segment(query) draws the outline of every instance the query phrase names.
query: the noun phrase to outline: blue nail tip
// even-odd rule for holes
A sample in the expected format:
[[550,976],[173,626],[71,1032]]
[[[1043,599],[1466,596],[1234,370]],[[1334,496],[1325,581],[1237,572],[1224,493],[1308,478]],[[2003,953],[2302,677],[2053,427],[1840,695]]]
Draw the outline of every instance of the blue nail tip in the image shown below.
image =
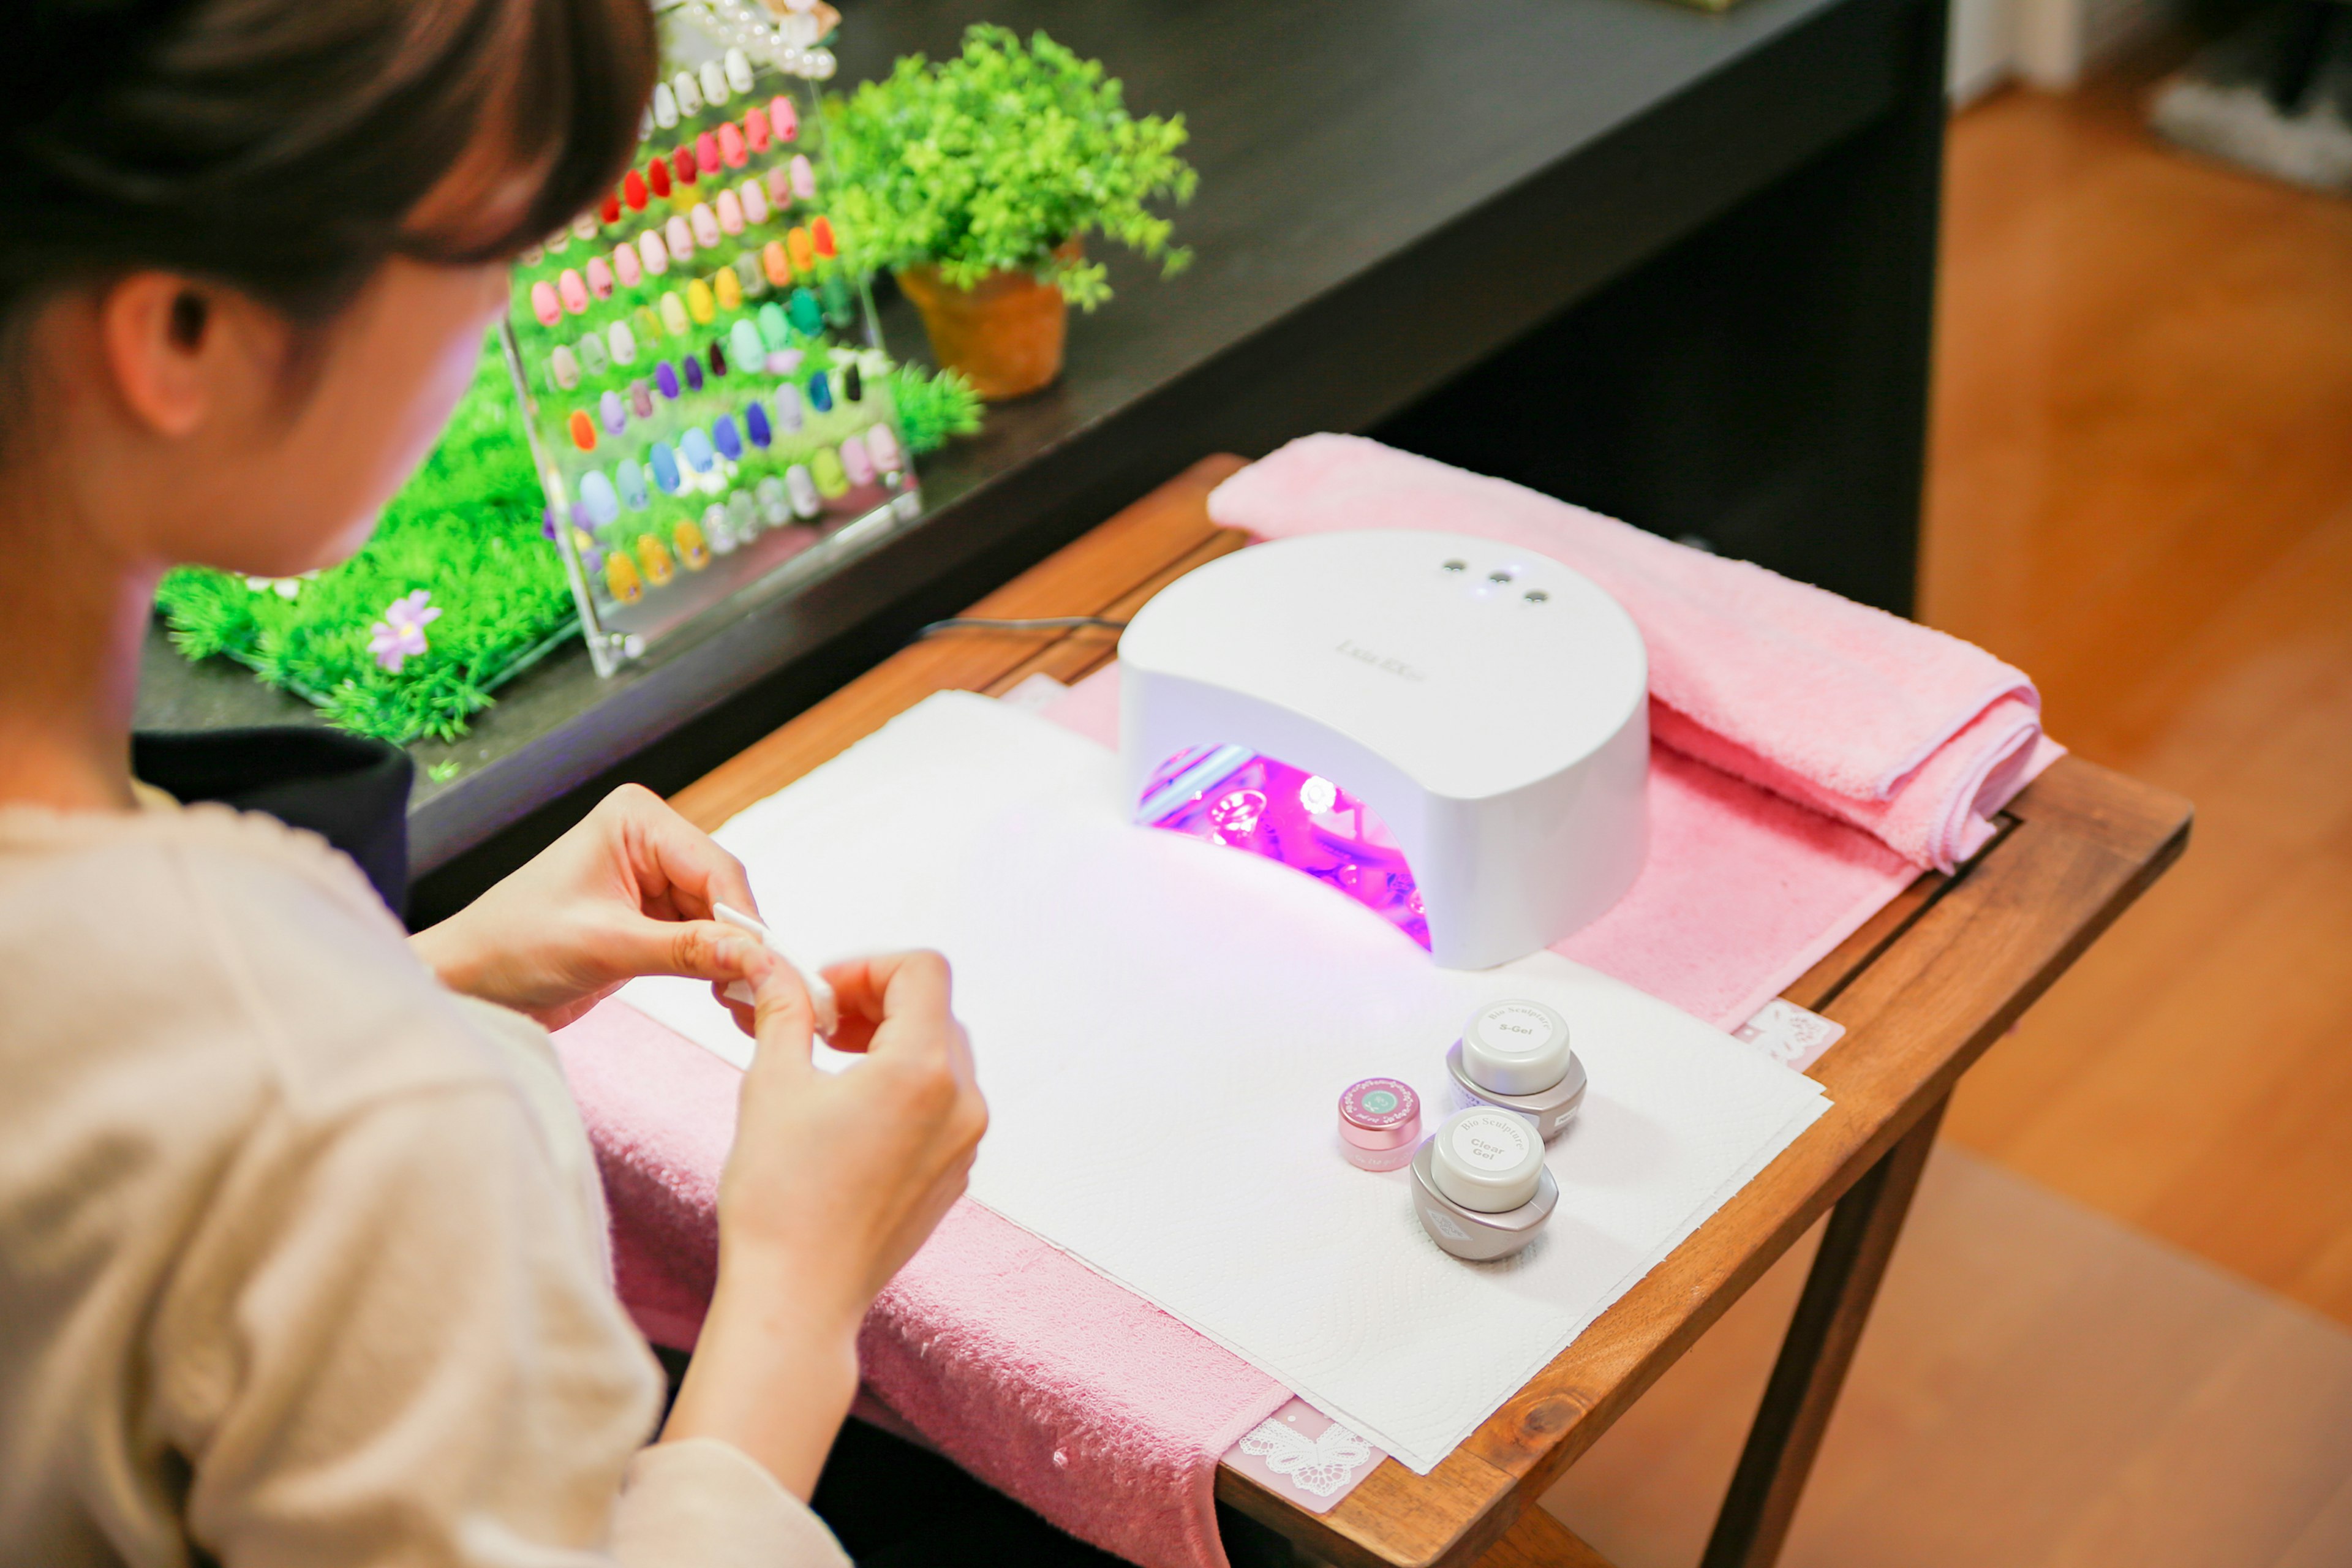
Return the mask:
[[699,392],[705,384],[705,376],[701,364],[696,358],[689,356],[681,361],[685,378],[688,388]]
[[744,417],[745,431],[755,447],[764,448],[769,446],[772,437],[772,431],[764,407],[755,401],[746,408]]
[[715,458],[710,437],[699,429],[689,429],[681,436],[679,443],[680,452],[687,463],[698,473],[708,470]]
[[714,421],[711,430],[711,438],[719,452],[731,461],[740,459],[743,450],[743,444],[733,417],[729,415],[721,415]]
[[634,460],[625,460],[616,468],[617,485],[621,500],[633,510],[645,510],[650,503],[644,469]]
[[680,487],[680,475],[675,454],[666,442],[655,442],[648,455],[656,484],[665,494],[676,494]]
[[580,483],[582,501],[593,524],[600,527],[614,521],[619,516],[620,501],[611,480],[601,471],[592,470],[583,476]]
[[835,405],[827,376],[824,372],[818,372],[812,375],[808,384],[808,394],[810,404],[819,413],[829,411]]

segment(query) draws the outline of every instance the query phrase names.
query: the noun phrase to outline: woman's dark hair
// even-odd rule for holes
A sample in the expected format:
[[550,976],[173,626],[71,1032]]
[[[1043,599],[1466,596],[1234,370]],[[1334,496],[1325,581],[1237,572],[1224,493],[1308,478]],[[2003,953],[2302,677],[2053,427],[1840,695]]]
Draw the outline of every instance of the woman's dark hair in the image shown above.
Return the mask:
[[[16,0],[0,48],[0,329],[20,326],[27,307],[56,287],[145,267],[178,271],[235,287],[306,323],[331,317],[391,255],[449,263],[496,259],[520,250],[596,201],[625,168],[656,69],[655,27],[646,0]],[[486,142],[532,194],[508,220],[424,234],[406,226],[421,198]]]

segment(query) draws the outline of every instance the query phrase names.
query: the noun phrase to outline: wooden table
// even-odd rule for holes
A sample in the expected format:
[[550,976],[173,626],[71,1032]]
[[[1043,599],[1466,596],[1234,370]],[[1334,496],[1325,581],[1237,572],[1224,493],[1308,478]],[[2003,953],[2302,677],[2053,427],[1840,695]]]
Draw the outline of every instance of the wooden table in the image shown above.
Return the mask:
[[[1954,878],[1927,874],[1784,994],[1846,1026],[1847,1036],[1811,1069],[1834,1107],[1425,1478],[1386,1461],[1326,1516],[1312,1516],[1230,1468],[1219,1473],[1219,1500],[1281,1532],[1314,1557],[1348,1564],[1597,1564],[1601,1559],[1532,1504],[1818,1218],[1831,1218],[1704,1561],[1705,1568],[1759,1568],[1776,1558],[1956,1079],[2184,849],[2191,814],[2186,801],[2071,757],[2048,771],[2010,805],[1999,838]],[[932,692],[954,688],[1001,695],[1036,671],[1073,682],[1111,659],[1116,636],[1099,629],[1054,635],[965,630],[912,645],[677,795],[675,805],[709,828],[816,766]],[[1171,579],[1244,542],[1207,519],[1205,495],[1241,458],[1208,458],[971,607],[982,617],[1127,616]]]

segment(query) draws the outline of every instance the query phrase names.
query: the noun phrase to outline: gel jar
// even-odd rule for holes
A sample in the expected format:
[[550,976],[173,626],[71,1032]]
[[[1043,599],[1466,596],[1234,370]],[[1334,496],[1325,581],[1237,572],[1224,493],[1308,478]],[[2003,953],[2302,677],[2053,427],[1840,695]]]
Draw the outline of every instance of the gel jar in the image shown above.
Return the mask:
[[1482,1103],[1518,1112],[1533,1121],[1540,1138],[1548,1143],[1560,1135],[1580,1108],[1587,1088],[1586,1070],[1570,1047],[1568,1024],[1557,1011],[1538,1002],[1508,998],[1482,1005],[1465,1024],[1461,1039],[1447,1052],[1446,1064],[1464,1104]]
[[1352,1163],[1364,1170],[1381,1172],[1399,1169],[1412,1161],[1421,1132],[1421,1109],[1418,1096],[1409,1084],[1391,1078],[1371,1078],[1350,1084],[1339,1100],[1339,1124],[1341,1153]]

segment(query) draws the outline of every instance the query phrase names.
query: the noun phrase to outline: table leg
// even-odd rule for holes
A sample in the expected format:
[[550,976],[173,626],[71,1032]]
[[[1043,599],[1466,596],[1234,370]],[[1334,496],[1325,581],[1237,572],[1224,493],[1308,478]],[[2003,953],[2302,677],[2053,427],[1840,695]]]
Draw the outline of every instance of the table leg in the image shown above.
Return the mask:
[[1948,1101],[1940,1100],[1835,1205],[1702,1562],[1702,1568],[1769,1568],[1777,1560]]

